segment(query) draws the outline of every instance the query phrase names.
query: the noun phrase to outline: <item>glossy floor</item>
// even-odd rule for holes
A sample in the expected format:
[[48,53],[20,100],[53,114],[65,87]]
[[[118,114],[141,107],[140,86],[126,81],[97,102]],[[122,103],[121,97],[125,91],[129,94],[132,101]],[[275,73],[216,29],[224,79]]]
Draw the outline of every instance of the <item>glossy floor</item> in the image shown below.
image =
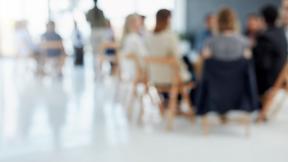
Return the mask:
[[[4,59],[0,61],[0,162],[7,162],[161,162],[174,162],[178,161],[185,162],[259,162],[288,162],[288,107],[284,105],[277,118],[266,124],[262,125],[253,124],[250,138],[245,137],[243,126],[236,124],[230,124],[223,126],[213,122],[208,136],[203,135],[197,121],[194,126],[184,118],[177,118],[174,132],[166,132],[163,128],[163,122],[153,118],[153,122],[148,122],[140,127],[135,120],[127,121],[125,110],[119,100],[115,99],[115,81],[110,77],[101,82],[95,81],[91,64],[87,64],[84,68],[75,68],[69,60],[66,66],[63,81],[49,78],[37,79],[30,73],[26,72],[16,61]],[[120,96],[127,96],[127,91],[120,91]]]

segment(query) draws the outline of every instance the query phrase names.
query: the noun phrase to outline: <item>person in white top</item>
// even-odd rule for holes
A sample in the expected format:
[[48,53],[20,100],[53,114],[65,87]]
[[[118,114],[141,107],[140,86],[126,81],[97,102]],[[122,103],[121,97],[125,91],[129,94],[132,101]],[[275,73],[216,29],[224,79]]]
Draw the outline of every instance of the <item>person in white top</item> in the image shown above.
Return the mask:
[[[170,30],[171,16],[172,16],[171,11],[165,9],[159,10],[156,16],[156,26],[152,35],[147,36],[146,44],[149,52],[149,55],[158,56],[175,56],[179,61],[181,73],[180,75],[182,79],[182,81],[188,81],[192,78],[191,77],[183,62],[182,63],[182,58],[180,50],[180,42],[178,37],[176,33],[175,33]],[[158,65],[153,65],[152,67],[151,65],[150,80],[155,84],[171,84],[173,75],[171,70],[167,67]]]
[[121,45],[121,69],[123,77],[130,78],[134,76],[135,74],[135,66],[132,61],[129,60],[125,57],[128,55],[133,55],[141,57],[147,54],[147,50],[144,42],[144,38],[141,35],[140,30],[141,32],[141,17],[137,14],[132,14],[128,16],[127,17],[125,23],[123,35]]
[[36,46],[33,41],[29,31],[27,28],[27,22],[23,20],[16,23],[15,28],[15,35],[16,47],[18,56],[23,58],[24,57],[29,57],[33,55],[36,49]]

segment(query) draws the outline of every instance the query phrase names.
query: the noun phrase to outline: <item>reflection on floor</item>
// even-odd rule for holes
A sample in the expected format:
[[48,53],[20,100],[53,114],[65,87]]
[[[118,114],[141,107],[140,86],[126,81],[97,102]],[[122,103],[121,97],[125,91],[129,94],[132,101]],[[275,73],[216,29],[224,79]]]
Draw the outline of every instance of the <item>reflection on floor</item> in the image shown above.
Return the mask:
[[[252,134],[250,138],[244,137],[242,126],[230,124],[222,126],[216,123],[212,125],[211,131],[208,136],[203,136],[197,123],[194,127],[185,119],[177,118],[174,132],[165,132],[162,122],[152,122],[140,127],[135,120],[127,121],[125,110],[121,104],[115,100],[115,81],[110,77],[101,82],[95,82],[92,67],[89,61],[85,68],[74,68],[71,62],[66,63],[64,80],[47,78],[37,79],[30,73],[25,72],[14,60],[2,59],[0,63],[0,161],[7,162],[157,162],[161,161],[170,162],[180,161],[187,162],[195,161],[200,162],[269,162],[273,161],[282,162],[288,162],[288,124],[288,109],[284,107],[275,120],[263,125],[252,125]],[[121,92],[124,97],[127,92]]]

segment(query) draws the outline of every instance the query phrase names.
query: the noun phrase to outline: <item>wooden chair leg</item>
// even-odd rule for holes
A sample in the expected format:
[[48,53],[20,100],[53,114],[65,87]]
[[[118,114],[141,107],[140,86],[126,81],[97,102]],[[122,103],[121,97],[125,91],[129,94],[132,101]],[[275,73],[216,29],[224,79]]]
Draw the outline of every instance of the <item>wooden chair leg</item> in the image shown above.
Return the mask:
[[139,96],[140,102],[140,111],[138,119],[138,124],[141,125],[143,124],[144,116],[145,112],[144,111],[144,96],[142,93],[140,97]]
[[275,97],[277,93],[278,89],[273,89],[269,92],[268,93],[264,100],[265,100],[263,106],[261,110],[260,115],[258,119],[258,122],[265,122],[267,120],[267,116],[269,108],[272,106],[273,100]]
[[244,117],[245,131],[245,135],[246,137],[250,137],[251,133],[251,120],[252,122],[250,114],[248,112],[247,115],[246,113]]
[[209,131],[209,126],[208,115],[206,115],[201,118],[201,122],[203,133],[204,135],[208,135]]
[[178,87],[174,86],[176,87],[172,87],[170,94],[169,104],[168,108],[167,121],[168,119],[167,124],[167,130],[171,130],[173,129],[173,125],[176,113],[178,97],[179,92]]
[[132,119],[133,107],[135,99],[135,98],[137,95],[137,83],[134,82],[132,85],[131,94],[129,97],[128,106],[127,105],[128,120],[131,120]]
[[187,88],[185,87],[183,88],[182,89],[182,95],[184,100],[188,106],[189,108],[189,114],[188,114],[191,119],[192,123],[196,122],[195,121],[195,113],[193,109],[192,102],[190,99],[189,93]]

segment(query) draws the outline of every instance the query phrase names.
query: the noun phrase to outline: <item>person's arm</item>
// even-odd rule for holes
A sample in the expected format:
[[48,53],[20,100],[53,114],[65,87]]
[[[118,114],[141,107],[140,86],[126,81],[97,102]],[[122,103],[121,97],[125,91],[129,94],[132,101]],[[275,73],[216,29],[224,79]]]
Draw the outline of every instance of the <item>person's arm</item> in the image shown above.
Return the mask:
[[252,52],[250,48],[245,48],[244,51],[244,58],[248,59],[252,59]]
[[208,59],[212,57],[212,53],[210,47],[205,47],[202,51],[201,55],[203,59]]
[[202,49],[201,53],[201,57],[205,60],[206,59],[208,59],[212,57],[212,51],[211,47],[212,41],[210,40],[208,40],[205,45],[206,46]]

